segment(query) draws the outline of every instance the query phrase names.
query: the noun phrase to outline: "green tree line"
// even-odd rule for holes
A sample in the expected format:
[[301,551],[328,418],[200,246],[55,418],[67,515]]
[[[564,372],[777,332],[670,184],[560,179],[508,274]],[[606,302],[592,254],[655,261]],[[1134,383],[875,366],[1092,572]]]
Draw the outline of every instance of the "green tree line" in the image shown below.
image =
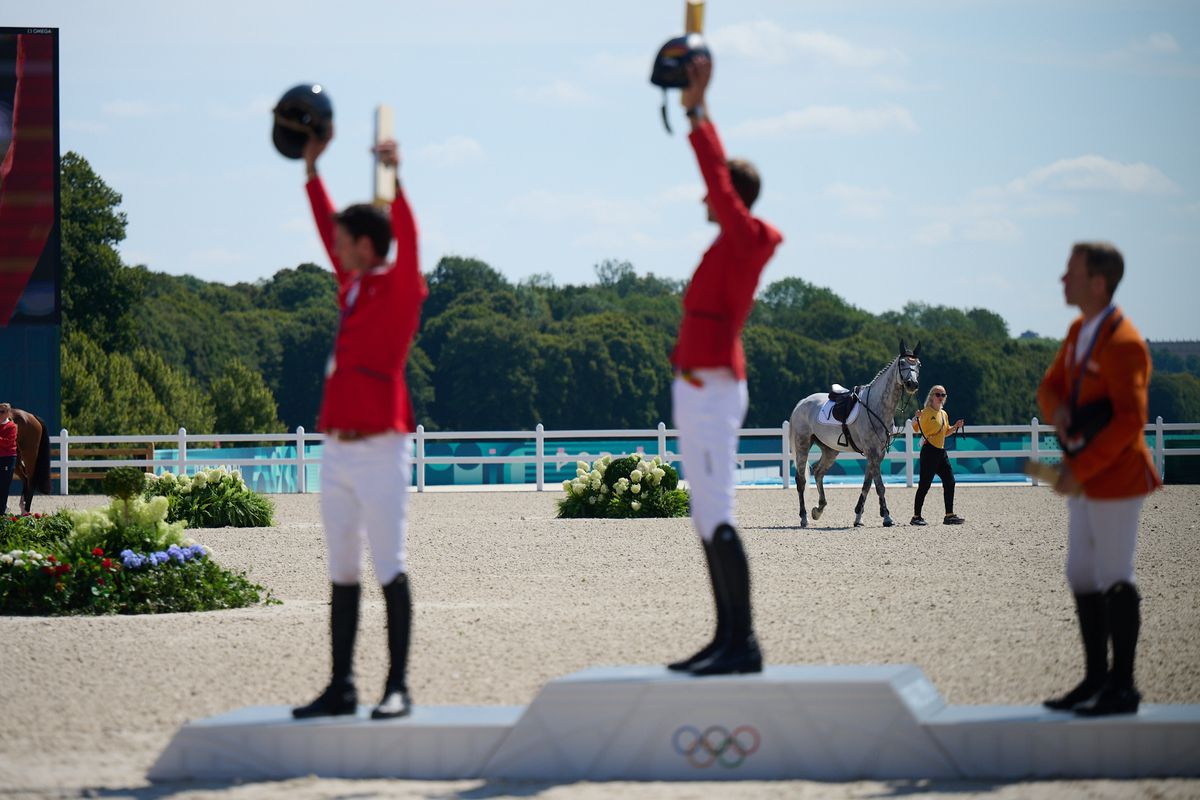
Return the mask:
[[[127,225],[120,198],[79,155],[69,152],[62,161],[62,202],[64,271],[63,416],[67,429],[80,434],[161,433],[183,426],[200,433],[272,432],[316,425],[325,365],[337,324],[336,285],[330,269],[309,263],[278,271],[269,279],[230,286],[123,265],[117,251]],[[683,282],[638,274],[632,264],[614,259],[597,265],[595,284],[558,286],[546,275],[512,283],[482,260],[448,255],[426,276],[430,292],[406,371],[418,422],[433,430],[519,430],[541,423],[552,429],[643,428],[670,421],[670,353],[680,319]],[[867,382],[896,355],[899,340],[920,344],[923,388],[940,382],[950,388],[952,413],[978,425],[1022,423],[1037,415],[1035,388],[1058,347],[1057,340],[1011,337],[1004,319],[990,311],[911,303],[898,311],[872,315],[830,291],[795,277],[765,285],[743,335],[752,397],[746,426],[778,426],[801,398],[838,382],[850,386]],[[1151,414],[1172,421],[1200,421],[1200,359],[1171,356],[1158,365],[1151,384]]]

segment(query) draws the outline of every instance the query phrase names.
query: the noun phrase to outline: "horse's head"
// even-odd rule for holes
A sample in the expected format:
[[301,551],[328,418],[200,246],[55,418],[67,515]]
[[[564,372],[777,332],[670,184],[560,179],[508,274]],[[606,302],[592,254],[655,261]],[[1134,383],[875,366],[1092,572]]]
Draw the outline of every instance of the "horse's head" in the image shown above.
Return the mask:
[[919,375],[921,363],[918,356],[919,352],[920,342],[910,351],[901,338],[898,362],[898,378],[902,384],[907,394],[912,395],[919,389]]

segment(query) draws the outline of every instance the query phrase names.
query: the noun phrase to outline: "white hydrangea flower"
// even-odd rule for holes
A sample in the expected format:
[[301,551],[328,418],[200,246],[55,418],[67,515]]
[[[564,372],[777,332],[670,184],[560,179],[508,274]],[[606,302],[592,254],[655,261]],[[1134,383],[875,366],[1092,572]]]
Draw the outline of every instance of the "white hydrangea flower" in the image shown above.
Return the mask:
[[641,460],[638,465],[638,469],[644,473],[649,472],[653,466],[644,460]]
[[0,564],[10,565],[14,562],[14,557],[10,554],[5,554],[0,557]]
[[632,501],[631,508],[635,511],[639,511],[641,508],[641,503],[638,501]]
[[577,461],[576,465],[578,469],[584,471],[585,473],[590,470],[590,466],[587,462],[583,461]]
[[601,494],[605,494],[609,493],[609,489],[607,485],[602,484],[600,488]]
[[597,497],[593,495],[588,500],[590,504],[595,504],[597,501]]
[[637,483],[642,480],[643,474],[640,469],[636,469],[631,472],[630,477],[631,482]]
[[639,494],[641,491],[641,485],[637,483],[631,485],[630,490],[633,494]]
[[18,558],[14,560],[13,565],[15,567],[19,567],[24,565],[25,563],[23,560]]
[[564,480],[562,484],[563,491],[570,493],[571,491],[572,484],[570,480]]
[[583,477],[588,474],[587,471],[582,468],[577,468],[576,477]]

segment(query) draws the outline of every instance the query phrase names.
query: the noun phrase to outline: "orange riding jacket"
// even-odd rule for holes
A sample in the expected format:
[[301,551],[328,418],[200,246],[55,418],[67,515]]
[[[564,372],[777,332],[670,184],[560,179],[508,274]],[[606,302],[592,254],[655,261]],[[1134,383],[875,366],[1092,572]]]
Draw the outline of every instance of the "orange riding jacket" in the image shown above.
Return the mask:
[[1082,317],[1074,322],[1038,389],[1038,402],[1046,420],[1052,420],[1057,410],[1069,401],[1074,381],[1081,368],[1083,372],[1077,403],[1080,407],[1108,396],[1113,408],[1112,420],[1081,451],[1066,461],[1074,476],[1083,486],[1086,497],[1098,499],[1117,499],[1146,495],[1162,485],[1143,435],[1148,416],[1148,387],[1151,371],[1151,360],[1148,346],[1137,329],[1117,308],[1098,330],[1091,354],[1084,364],[1075,364],[1075,350],[1083,321]]

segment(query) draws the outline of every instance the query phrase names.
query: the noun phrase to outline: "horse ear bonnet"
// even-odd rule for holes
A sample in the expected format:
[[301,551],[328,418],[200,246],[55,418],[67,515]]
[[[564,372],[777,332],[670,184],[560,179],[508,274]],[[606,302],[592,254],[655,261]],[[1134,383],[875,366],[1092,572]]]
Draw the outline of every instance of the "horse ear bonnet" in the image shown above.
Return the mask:
[[332,133],[333,109],[329,96],[320,84],[300,84],[286,91],[273,110],[274,120],[272,140],[275,147],[285,158],[300,159],[309,138],[328,139]]

